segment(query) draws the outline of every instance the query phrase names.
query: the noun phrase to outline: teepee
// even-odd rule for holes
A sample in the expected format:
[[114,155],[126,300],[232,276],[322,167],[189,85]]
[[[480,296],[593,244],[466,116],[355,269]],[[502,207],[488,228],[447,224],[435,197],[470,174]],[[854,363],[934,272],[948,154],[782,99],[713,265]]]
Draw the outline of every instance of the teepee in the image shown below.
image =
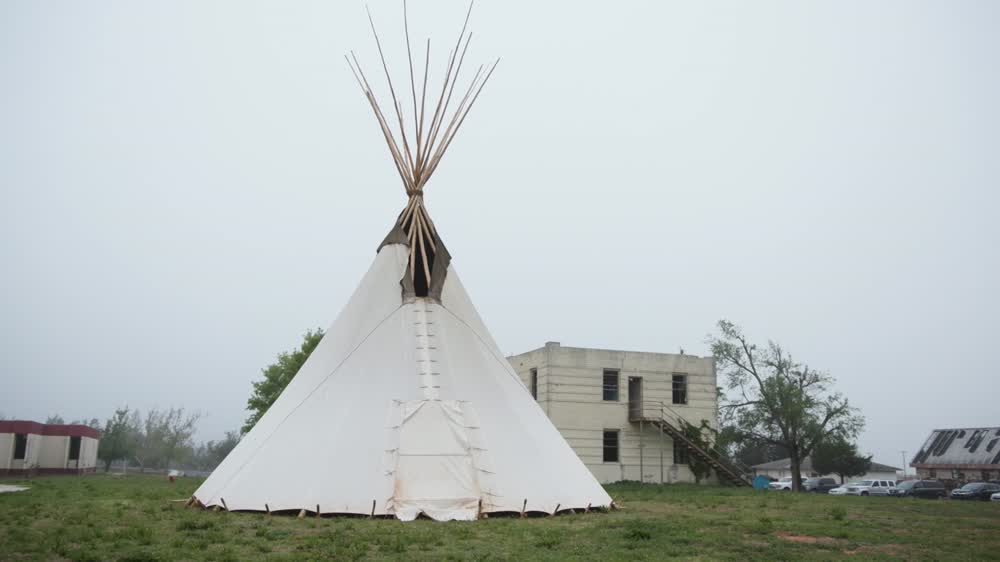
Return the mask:
[[410,59],[410,90],[413,100],[412,138],[372,25],[392,99],[399,137],[377,101],[354,53],[347,59],[375,115],[409,199],[377,252],[375,260],[340,314],[296,376],[261,419],[194,494],[191,503],[230,510],[307,512],[314,514],[358,514],[412,520],[422,513],[435,520],[473,520],[488,512],[525,513],[608,507],[612,500],[550,422],[493,341],[452,266],[450,256],[423,203],[424,188],[496,65],[480,68],[446,120],[471,34],[466,35],[467,14],[459,40],[449,57],[445,80],[429,112],[427,106],[427,62],[422,85],[418,91]]

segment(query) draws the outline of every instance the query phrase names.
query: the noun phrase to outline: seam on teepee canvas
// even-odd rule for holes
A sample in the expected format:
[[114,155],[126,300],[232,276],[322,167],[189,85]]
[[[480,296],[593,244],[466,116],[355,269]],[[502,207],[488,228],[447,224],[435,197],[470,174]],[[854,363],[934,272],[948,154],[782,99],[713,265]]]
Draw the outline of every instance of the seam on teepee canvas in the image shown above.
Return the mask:
[[300,407],[331,377],[336,373],[339,369],[384,323],[398,312],[404,308],[405,304],[401,304],[379,322],[324,378],[277,424],[274,429],[258,446],[230,477],[226,481],[223,485],[219,487],[219,491],[216,496],[220,495],[229,484],[247,465],[288,419]]
[[497,357],[491,346],[485,340],[469,323],[448,309],[443,304],[439,307],[444,310],[454,318],[467,327],[473,333],[483,346],[497,362],[501,364],[507,374],[516,380],[522,387],[526,389],[524,383],[516,373],[505,358],[501,357]]

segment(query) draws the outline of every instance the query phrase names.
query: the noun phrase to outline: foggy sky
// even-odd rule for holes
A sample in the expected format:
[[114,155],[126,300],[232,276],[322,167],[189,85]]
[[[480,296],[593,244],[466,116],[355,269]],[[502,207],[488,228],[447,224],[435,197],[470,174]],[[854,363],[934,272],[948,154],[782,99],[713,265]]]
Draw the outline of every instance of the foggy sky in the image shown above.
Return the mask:
[[[427,204],[479,311],[506,355],[558,341],[564,345],[707,355],[706,336],[720,317],[734,320],[758,341],[777,340],[808,365],[828,371],[868,420],[859,444],[879,462],[899,466],[934,427],[998,425],[996,347],[1000,310],[998,241],[1000,4],[994,2],[481,2],[473,11],[469,62],[503,59],[427,189]],[[7,2],[0,11],[0,414],[25,419],[108,417],[116,407],[183,407],[205,413],[198,439],[214,439],[242,424],[251,383],[278,352],[296,346],[308,328],[329,326],[365,271],[406,198],[374,120],[342,56],[354,48],[372,77],[380,71],[362,2]],[[465,3],[416,1],[409,3],[415,48],[430,35],[433,85],[461,26]],[[370,2],[397,80],[407,79],[399,1]]]

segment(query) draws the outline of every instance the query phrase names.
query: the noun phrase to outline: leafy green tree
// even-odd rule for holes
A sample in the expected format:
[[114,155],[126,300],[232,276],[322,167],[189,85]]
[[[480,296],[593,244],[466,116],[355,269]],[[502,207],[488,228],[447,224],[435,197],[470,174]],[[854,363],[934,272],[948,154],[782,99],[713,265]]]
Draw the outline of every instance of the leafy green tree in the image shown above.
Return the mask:
[[[718,448],[726,452],[730,458],[734,459],[747,466],[752,466],[790,457],[785,447],[747,436],[743,436],[739,428],[729,425],[724,425],[718,433],[716,443]],[[718,396],[723,396],[724,392],[720,391]]]
[[[708,420],[702,419],[700,425],[695,425],[681,419],[683,426],[681,430],[686,438],[703,450],[711,450],[718,434],[709,424]],[[688,467],[694,476],[697,484],[710,475],[712,470],[710,465],[699,457],[692,454],[688,458]]]
[[871,456],[864,456],[859,454],[855,444],[839,435],[829,438],[818,443],[811,455],[812,464],[815,471],[820,474],[837,474],[843,484],[847,478],[863,475],[868,472],[871,466]]
[[791,464],[793,490],[800,490],[801,460],[810,455],[820,442],[831,437],[855,438],[864,425],[864,419],[843,395],[831,390],[835,381],[832,376],[797,362],[773,340],[763,347],[750,343],[739,327],[723,319],[718,324],[719,334],[708,337],[719,371],[725,379],[729,393],[720,409],[725,424],[735,427],[742,436],[787,448]]
[[172,408],[161,410],[155,408],[148,411],[141,425],[141,431],[136,434],[138,443],[135,456],[143,471],[147,468],[170,468],[171,462],[183,462],[192,448],[192,438],[201,414],[195,413],[185,414],[184,408]]
[[135,436],[135,428],[132,427],[129,407],[116,409],[114,416],[106,422],[99,444],[98,456],[105,464],[105,472],[109,470],[112,462],[116,460],[122,460],[126,462],[135,454],[136,443]]
[[241,429],[243,434],[249,432],[274,402],[301,368],[323,337],[323,332],[320,328],[306,332],[301,346],[293,351],[280,353],[276,362],[268,366],[262,370],[263,380],[253,383],[253,392],[247,403],[247,409],[251,414]]
[[238,431],[227,431],[224,439],[217,441],[209,441],[198,446],[194,451],[192,455],[192,464],[197,468],[201,470],[214,470],[239,442],[241,435]]

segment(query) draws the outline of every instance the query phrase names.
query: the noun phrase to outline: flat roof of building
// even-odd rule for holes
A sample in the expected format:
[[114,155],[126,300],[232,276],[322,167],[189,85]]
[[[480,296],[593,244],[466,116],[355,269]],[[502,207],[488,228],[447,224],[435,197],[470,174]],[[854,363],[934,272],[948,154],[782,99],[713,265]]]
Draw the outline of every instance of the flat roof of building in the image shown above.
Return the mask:
[[88,426],[75,424],[44,424],[32,421],[22,420],[6,420],[0,422],[0,434],[4,433],[21,434],[30,434],[50,436],[88,437],[95,439],[100,439],[100,432],[97,430]]
[[617,353],[626,353],[648,355],[654,355],[676,357],[681,357],[700,360],[709,359],[713,359],[712,355],[702,357],[694,354],[686,353],[675,353],[652,351],[645,351],[618,349],[570,346],[563,345],[559,342],[555,341],[550,341],[538,348],[531,349],[523,352],[510,355],[508,358],[526,354],[545,349],[548,347],[557,347],[565,349]]

